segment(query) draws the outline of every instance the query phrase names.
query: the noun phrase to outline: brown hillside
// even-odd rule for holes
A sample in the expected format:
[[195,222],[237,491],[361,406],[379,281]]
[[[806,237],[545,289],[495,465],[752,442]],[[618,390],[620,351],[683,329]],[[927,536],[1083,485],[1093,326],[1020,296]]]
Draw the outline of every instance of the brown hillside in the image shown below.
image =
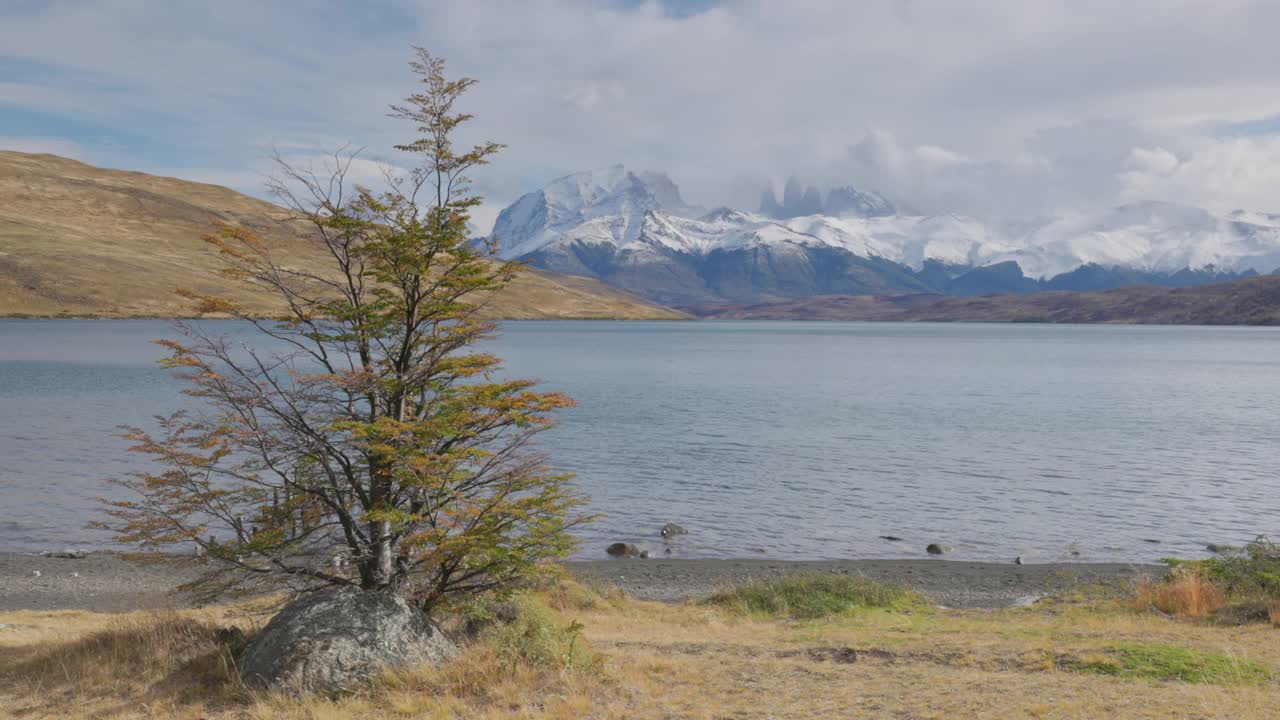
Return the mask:
[[[301,225],[289,222],[282,208],[220,186],[131,172],[98,168],[58,156],[0,151],[0,316],[169,317],[188,313],[186,302],[173,293],[176,287],[229,295],[266,314],[273,309],[270,298],[217,275],[218,257],[202,240],[215,220],[251,227],[289,263],[304,265],[319,260],[319,248],[307,241]],[[490,303],[492,316],[508,319],[595,318],[642,319],[674,319],[684,316],[590,280],[530,270]]]

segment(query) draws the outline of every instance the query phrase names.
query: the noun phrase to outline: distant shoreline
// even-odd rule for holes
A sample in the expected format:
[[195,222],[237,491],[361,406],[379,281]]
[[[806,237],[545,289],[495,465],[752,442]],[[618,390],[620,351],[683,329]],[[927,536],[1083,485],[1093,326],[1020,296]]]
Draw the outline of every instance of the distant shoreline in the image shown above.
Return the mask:
[[[764,312],[753,314],[755,308],[770,310],[775,306],[726,306],[723,314],[696,315],[678,308],[672,309],[686,313],[683,317],[658,318],[590,317],[492,318],[495,323],[611,322],[624,323],[741,323],[762,322],[893,324],[928,325],[1027,325],[1079,327],[1128,327],[1273,328],[1280,327],[1280,318],[1254,322],[1186,322],[1131,320],[1098,320],[1008,319],[996,318],[946,319],[930,317],[879,317],[854,315],[826,317],[821,314],[788,316],[780,302],[777,316]],[[0,321],[97,321],[108,322],[131,321],[196,321],[239,322],[236,318],[197,316],[28,315],[0,313]],[[818,296],[822,301],[833,297],[857,299],[887,297],[883,296]],[[740,315],[734,312],[739,310],[747,311]]]
[[[64,315],[60,314],[50,315],[10,314],[0,313],[0,320],[20,320],[39,321],[52,320],[135,321],[224,321],[237,322],[238,318],[215,316],[158,315]],[[703,319],[687,314],[676,317],[638,318],[609,316],[546,317],[524,318],[488,318],[494,322],[527,322],[531,323],[554,322],[666,322],[681,323]],[[257,317],[257,320],[288,319],[284,318]],[[673,312],[683,312],[673,308]]]
[[1139,324],[1189,326],[1280,326],[1280,275],[1250,277],[1229,282],[1180,288],[1150,285],[1128,285],[1101,291],[1054,291],[966,296],[931,294],[865,295],[817,295],[772,302],[731,305],[690,309],[699,316],[718,319],[971,322],[1046,324]]
[[[911,586],[947,607],[994,608],[1007,607],[1080,587],[1103,585],[1122,590],[1139,577],[1160,574],[1162,566],[1124,563],[1052,563],[1021,565],[936,559],[906,560],[843,560],[801,561],[754,559],[709,559],[581,560],[564,563],[569,572],[583,582],[616,586],[638,599],[668,602],[695,600],[731,585],[796,572],[855,574]],[[26,553],[0,552],[0,612],[27,610],[82,610],[113,612],[180,607],[190,603],[172,590],[192,576],[191,569],[162,563],[148,564],[127,561],[114,553],[94,552],[81,559],[56,558]]]

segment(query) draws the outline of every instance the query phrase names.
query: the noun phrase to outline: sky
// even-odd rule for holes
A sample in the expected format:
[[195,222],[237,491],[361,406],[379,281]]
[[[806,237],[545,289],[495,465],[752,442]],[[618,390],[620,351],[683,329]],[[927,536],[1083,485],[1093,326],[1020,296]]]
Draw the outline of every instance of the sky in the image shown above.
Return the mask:
[[479,80],[461,104],[477,118],[462,132],[462,141],[496,140],[509,147],[474,178],[486,201],[475,222],[487,230],[498,210],[521,194],[567,173],[621,163],[633,169],[667,171],[691,203],[756,208],[762,187],[794,174],[811,183],[879,190],[913,212],[1024,218],[1151,199],[1280,213],[1280,2],[1232,0],[722,0],[457,0],[219,0],[0,0],[0,149],[56,153],[94,164],[214,182],[262,197],[273,147],[295,161],[317,158],[347,143],[361,148],[371,178],[373,162],[409,163],[392,145],[410,139],[413,129],[387,116],[387,107],[415,89],[407,64],[415,44],[447,59],[449,72]]

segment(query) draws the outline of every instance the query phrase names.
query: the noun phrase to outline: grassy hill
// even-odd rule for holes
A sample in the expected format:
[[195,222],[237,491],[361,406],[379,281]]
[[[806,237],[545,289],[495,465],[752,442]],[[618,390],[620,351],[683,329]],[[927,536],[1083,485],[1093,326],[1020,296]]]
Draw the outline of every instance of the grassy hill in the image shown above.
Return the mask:
[[926,294],[885,296],[826,295],[758,305],[709,308],[704,314],[710,317],[735,319],[844,320],[887,321],[1097,323],[1212,325],[1280,325],[1280,275],[1269,275],[1189,288],[1172,288],[1144,285],[1094,292],[1054,292],[966,297],[952,297]]
[[[170,317],[188,314],[186,302],[173,293],[177,286],[234,296],[249,307],[269,314],[273,300],[217,275],[218,257],[202,240],[215,220],[248,226],[268,241],[288,263],[303,265],[319,261],[319,247],[308,241],[303,225],[291,222],[282,208],[220,186],[131,172],[98,168],[58,156],[0,151],[0,316]],[[491,316],[504,319],[603,318],[630,319],[677,319],[683,315],[587,279],[530,270],[489,303]]]

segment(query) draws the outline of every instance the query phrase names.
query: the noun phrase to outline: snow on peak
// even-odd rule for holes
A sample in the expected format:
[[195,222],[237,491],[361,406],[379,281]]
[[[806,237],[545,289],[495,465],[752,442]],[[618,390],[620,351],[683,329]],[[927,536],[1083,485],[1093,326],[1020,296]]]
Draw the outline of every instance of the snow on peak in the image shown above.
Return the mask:
[[1236,219],[1233,215],[1219,216],[1201,208],[1165,202],[1148,201],[1129,204],[1097,212],[1071,214],[1056,218],[1033,229],[1016,242],[1018,249],[1006,259],[1016,259],[1029,277],[1049,277],[1072,270],[1082,265],[1119,266],[1148,271],[1175,272],[1184,268],[1199,269],[1211,266],[1238,271],[1249,269],[1269,272],[1280,264],[1280,228]]
[[498,240],[500,253],[507,257],[517,257],[534,251],[575,227],[594,219],[609,216],[621,216],[625,218],[623,234],[627,240],[633,238],[645,213],[651,210],[664,210],[675,213],[688,211],[676,185],[664,174],[651,172],[632,172],[620,164],[605,168],[576,173],[553,180],[540,190],[526,194],[499,214],[493,232]]
[[831,188],[824,209],[825,214],[837,216],[880,217],[894,215],[897,211],[894,205],[886,198],[877,192],[871,191],[861,191],[851,186]]
[[899,215],[883,196],[846,187],[830,191],[826,211],[779,219],[722,206],[694,217],[672,181],[661,173],[633,172],[620,165],[558,178],[540,190],[523,196],[500,214],[494,230],[504,257],[522,257],[556,246],[609,245],[617,250],[645,255],[676,253],[703,255],[713,252],[766,245],[776,249],[822,246],[841,249],[861,257],[886,259],[918,270],[930,259],[956,265],[979,266],[1015,261],[1028,277],[1049,278],[1088,264],[1162,272],[1213,267],[1225,270],[1270,272],[1280,267],[1280,216],[1239,211],[1219,215],[1197,207],[1164,202],[1139,202],[1108,209],[1033,221],[999,223],[954,215]]

